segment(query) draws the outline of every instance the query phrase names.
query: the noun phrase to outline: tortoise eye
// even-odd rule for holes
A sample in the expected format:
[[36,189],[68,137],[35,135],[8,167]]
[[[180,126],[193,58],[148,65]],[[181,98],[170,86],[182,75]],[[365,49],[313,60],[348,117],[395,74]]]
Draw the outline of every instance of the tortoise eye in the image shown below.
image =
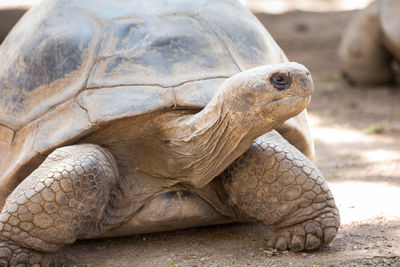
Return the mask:
[[271,84],[277,89],[279,90],[283,90],[288,89],[291,83],[291,80],[289,76],[279,73],[275,73],[277,74],[273,74],[270,79]]

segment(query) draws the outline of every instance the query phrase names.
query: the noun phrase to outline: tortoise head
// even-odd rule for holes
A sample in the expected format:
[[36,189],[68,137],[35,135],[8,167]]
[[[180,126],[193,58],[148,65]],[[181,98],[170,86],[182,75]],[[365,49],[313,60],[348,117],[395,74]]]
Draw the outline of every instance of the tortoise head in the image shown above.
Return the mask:
[[197,188],[203,187],[230,165],[233,161],[246,151],[257,137],[271,130],[284,121],[302,111],[308,105],[313,88],[313,84],[308,70],[302,65],[295,63],[288,63],[276,65],[267,65],[248,70],[234,75],[222,83],[217,93],[205,107],[198,113],[186,115],[168,123],[163,131],[163,141],[167,145],[168,157],[174,159],[168,161],[168,171],[165,175],[174,174],[170,177],[188,182]]
[[314,89],[312,80],[309,70],[302,65],[294,62],[272,65],[267,65],[251,69],[240,73],[233,76],[227,80],[230,93],[230,99],[235,99],[230,104],[230,108],[235,110],[253,120],[255,115],[257,119],[282,122],[300,113],[309,103]]

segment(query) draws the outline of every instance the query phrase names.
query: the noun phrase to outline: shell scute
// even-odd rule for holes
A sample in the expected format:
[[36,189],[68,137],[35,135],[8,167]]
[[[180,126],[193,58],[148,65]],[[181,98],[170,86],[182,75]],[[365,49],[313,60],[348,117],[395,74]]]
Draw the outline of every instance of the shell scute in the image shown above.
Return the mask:
[[130,85],[141,85],[148,84],[166,86],[176,85],[185,81],[200,79],[215,76],[230,76],[238,71],[228,53],[215,36],[205,28],[194,17],[170,16],[161,16],[145,19],[130,19],[116,20],[109,23],[98,61],[95,65],[88,82],[87,88],[103,86]]
[[[215,1],[212,5],[208,5],[201,11],[199,16],[203,19],[215,33],[224,43],[241,70],[244,70],[265,64],[274,64],[288,61],[286,57],[279,47],[265,28],[254,16],[237,1],[223,0],[221,1]],[[229,10],[229,12],[221,12],[221,10]]]
[[[1,64],[0,69],[0,122],[17,130],[44,113],[51,107],[67,100],[83,87],[89,71],[95,48],[93,42],[96,38],[97,25],[83,13],[73,8],[66,8],[61,10],[56,8],[49,16],[40,18],[41,22],[30,30],[36,34],[27,33],[28,37],[21,37],[20,32],[26,32],[24,25],[29,24],[37,17],[29,14],[21,20],[15,29],[0,48],[0,62],[7,62]],[[15,42],[18,49],[12,47]]]

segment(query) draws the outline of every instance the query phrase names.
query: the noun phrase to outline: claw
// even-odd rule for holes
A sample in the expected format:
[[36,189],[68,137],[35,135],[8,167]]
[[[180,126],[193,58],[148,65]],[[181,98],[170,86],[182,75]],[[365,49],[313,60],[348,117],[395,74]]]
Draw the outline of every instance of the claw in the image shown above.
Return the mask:
[[[306,221],[300,224],[278,229],[268,241],[267,246],[279,250],[284,250],[289,249],[292,251],[297,252],[307,250],[314,250],[319,248],[324,245],[328,244],[333,240],[336,235],[339,224],[336,220],[336,227],[330,225],[334,225],[331,220],[325,220],[320,224],[316,219],[312,220]],[[327,222],[331,222],[328,226],[325,224],[323,224]]]
[[287,239],[281,236],[282,237],[279,237],[277,241],[275,246],[277,250],[282,251],[287,249]]
[[290,248],[292,251],[296,252],[303,251],[304,249],[304,237],[296,235],[294,235],[291,241]]
[[308,234],[306,240],[305,248],[308,250],[313,250],[319,248],[321,245],[321,240],[319,238],[312,234]]

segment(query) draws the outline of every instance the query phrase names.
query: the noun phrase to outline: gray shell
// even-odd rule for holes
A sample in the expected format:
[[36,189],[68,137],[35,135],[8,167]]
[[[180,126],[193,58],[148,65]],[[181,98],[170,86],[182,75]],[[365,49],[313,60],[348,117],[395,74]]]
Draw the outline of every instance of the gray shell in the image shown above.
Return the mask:
[[[157,0],[117,1],[99,0],[93,1],[47,0],[30,10],[18,23],[6,39],[0,49],[0,190],[15,185],[31,171],[27,166],[33,166],[58,146],[71,143],[102,125],[102,123],[129,116],[134,116],[159,110],[190,108],[201,108],[207,104],[222,81],[236,73],[259,65],[286,62],[287,58],[265,29],[253,15],[240,4],[231,0]],[[313,148],[305,113],[301,114],[282,127],[282,131],[288,131],[293,143],[312,158]]]
[[396,0],[386,0],[381,2],[380,13],[380,22],[383,35],[383,38],[385,46],[396,59],[400,63],[400,15],[399,17],[400,11],[400,1]]

